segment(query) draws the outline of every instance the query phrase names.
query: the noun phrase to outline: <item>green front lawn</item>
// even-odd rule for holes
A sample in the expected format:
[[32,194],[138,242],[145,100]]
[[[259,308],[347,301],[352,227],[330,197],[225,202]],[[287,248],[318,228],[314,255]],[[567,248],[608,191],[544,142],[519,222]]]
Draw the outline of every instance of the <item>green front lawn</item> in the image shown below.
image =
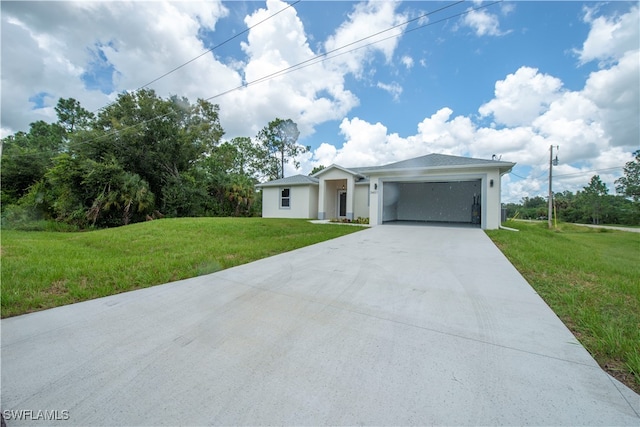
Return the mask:
[[355,232],[363,228],[338,225],[312,224],[305,220],[293,220],[250,218],[184,218],[180,219],[166,219],[95,231],[66,233],[54,232],[32,232],[2,230],[1,310],[2,317],[12,316],[210,273]]

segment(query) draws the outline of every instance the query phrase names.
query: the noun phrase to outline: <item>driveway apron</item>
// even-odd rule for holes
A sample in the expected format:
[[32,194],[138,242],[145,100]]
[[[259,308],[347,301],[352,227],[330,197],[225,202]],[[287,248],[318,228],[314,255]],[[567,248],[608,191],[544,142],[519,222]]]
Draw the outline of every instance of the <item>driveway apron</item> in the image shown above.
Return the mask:
[[9,425],[44,425],[35,416],[49,417],[46,425],[564,425],[640,425],[640,397],[601,370],[589,354],[480,229],[384,225],[213,274],[2,320],[1,325],[1,408]]

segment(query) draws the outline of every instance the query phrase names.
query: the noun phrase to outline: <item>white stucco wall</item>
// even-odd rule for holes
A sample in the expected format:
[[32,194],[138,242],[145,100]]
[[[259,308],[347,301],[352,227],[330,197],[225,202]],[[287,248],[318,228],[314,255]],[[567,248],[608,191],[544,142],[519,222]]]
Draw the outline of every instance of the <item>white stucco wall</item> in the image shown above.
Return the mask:
[[382,203],[380,190],[381,188],[381,181],[379,177],[370,177],[369,190],[369,221],[370,225],[376,225],[382,223],[382,218],[378,215],[382,215],[382,211],[378,206]]
[[[497,229],[501,224],[501,177],[498,171],[488,171],[485,179],[483,183],[485,187],[485,192],[486,204],[483,203],[484,212],[483,213],[483,228],[488,229]],[[493,188],[490,183],[493,179]]]
[[354,220],[360,217],[365,218],[369,218],[369,186],[366,184],[355,185],[354,213]]
[[[382,222],[387,221],[393,221],[398,220],[398,206],[399,188],[397,183],[391,182],[382,184],[384,185],[384,191],[382,197]],[[380,185],[378,189],[382,190],[382,185]]]
[[320,180],[340,180],[349,178],[353,176],[353,175],[342,170],[337,168],[332,168],[323,173],[320,177]]
[[[318,193],[318,187],[314,185],[297,185],[286,187],[263,187],[262,217],[267,218],[316,218],[317,213]],[[280,193],[283,188],[290,188],[290,208],[280,208]]]
[[306,218],[317,219],[318,207],[318,203],[319,187],[316,185],[306,187],[308,188],[308,209]]

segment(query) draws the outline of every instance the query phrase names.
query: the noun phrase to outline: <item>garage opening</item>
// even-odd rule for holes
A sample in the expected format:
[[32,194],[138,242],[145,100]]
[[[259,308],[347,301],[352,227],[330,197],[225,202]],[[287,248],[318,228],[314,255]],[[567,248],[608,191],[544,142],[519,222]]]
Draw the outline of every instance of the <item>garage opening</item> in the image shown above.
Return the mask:
[[480,227],[481,223],[481,179],[465,181],[422,182],[384,182],[383,187],[383,223],[396,222],[415,222],[453,224],[465,224]]

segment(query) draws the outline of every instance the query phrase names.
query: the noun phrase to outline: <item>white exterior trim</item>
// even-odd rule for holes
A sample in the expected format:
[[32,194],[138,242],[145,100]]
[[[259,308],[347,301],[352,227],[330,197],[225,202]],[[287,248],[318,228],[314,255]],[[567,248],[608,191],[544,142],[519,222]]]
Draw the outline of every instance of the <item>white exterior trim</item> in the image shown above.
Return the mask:
[[[279,209],[291,209],[291,187],[279,187]],[[290,191],[289,192],[288,197],[283,197],[282,193],[286,190]],[[287,206],[284,206],[283,202],[286,198],[287,202]]]

